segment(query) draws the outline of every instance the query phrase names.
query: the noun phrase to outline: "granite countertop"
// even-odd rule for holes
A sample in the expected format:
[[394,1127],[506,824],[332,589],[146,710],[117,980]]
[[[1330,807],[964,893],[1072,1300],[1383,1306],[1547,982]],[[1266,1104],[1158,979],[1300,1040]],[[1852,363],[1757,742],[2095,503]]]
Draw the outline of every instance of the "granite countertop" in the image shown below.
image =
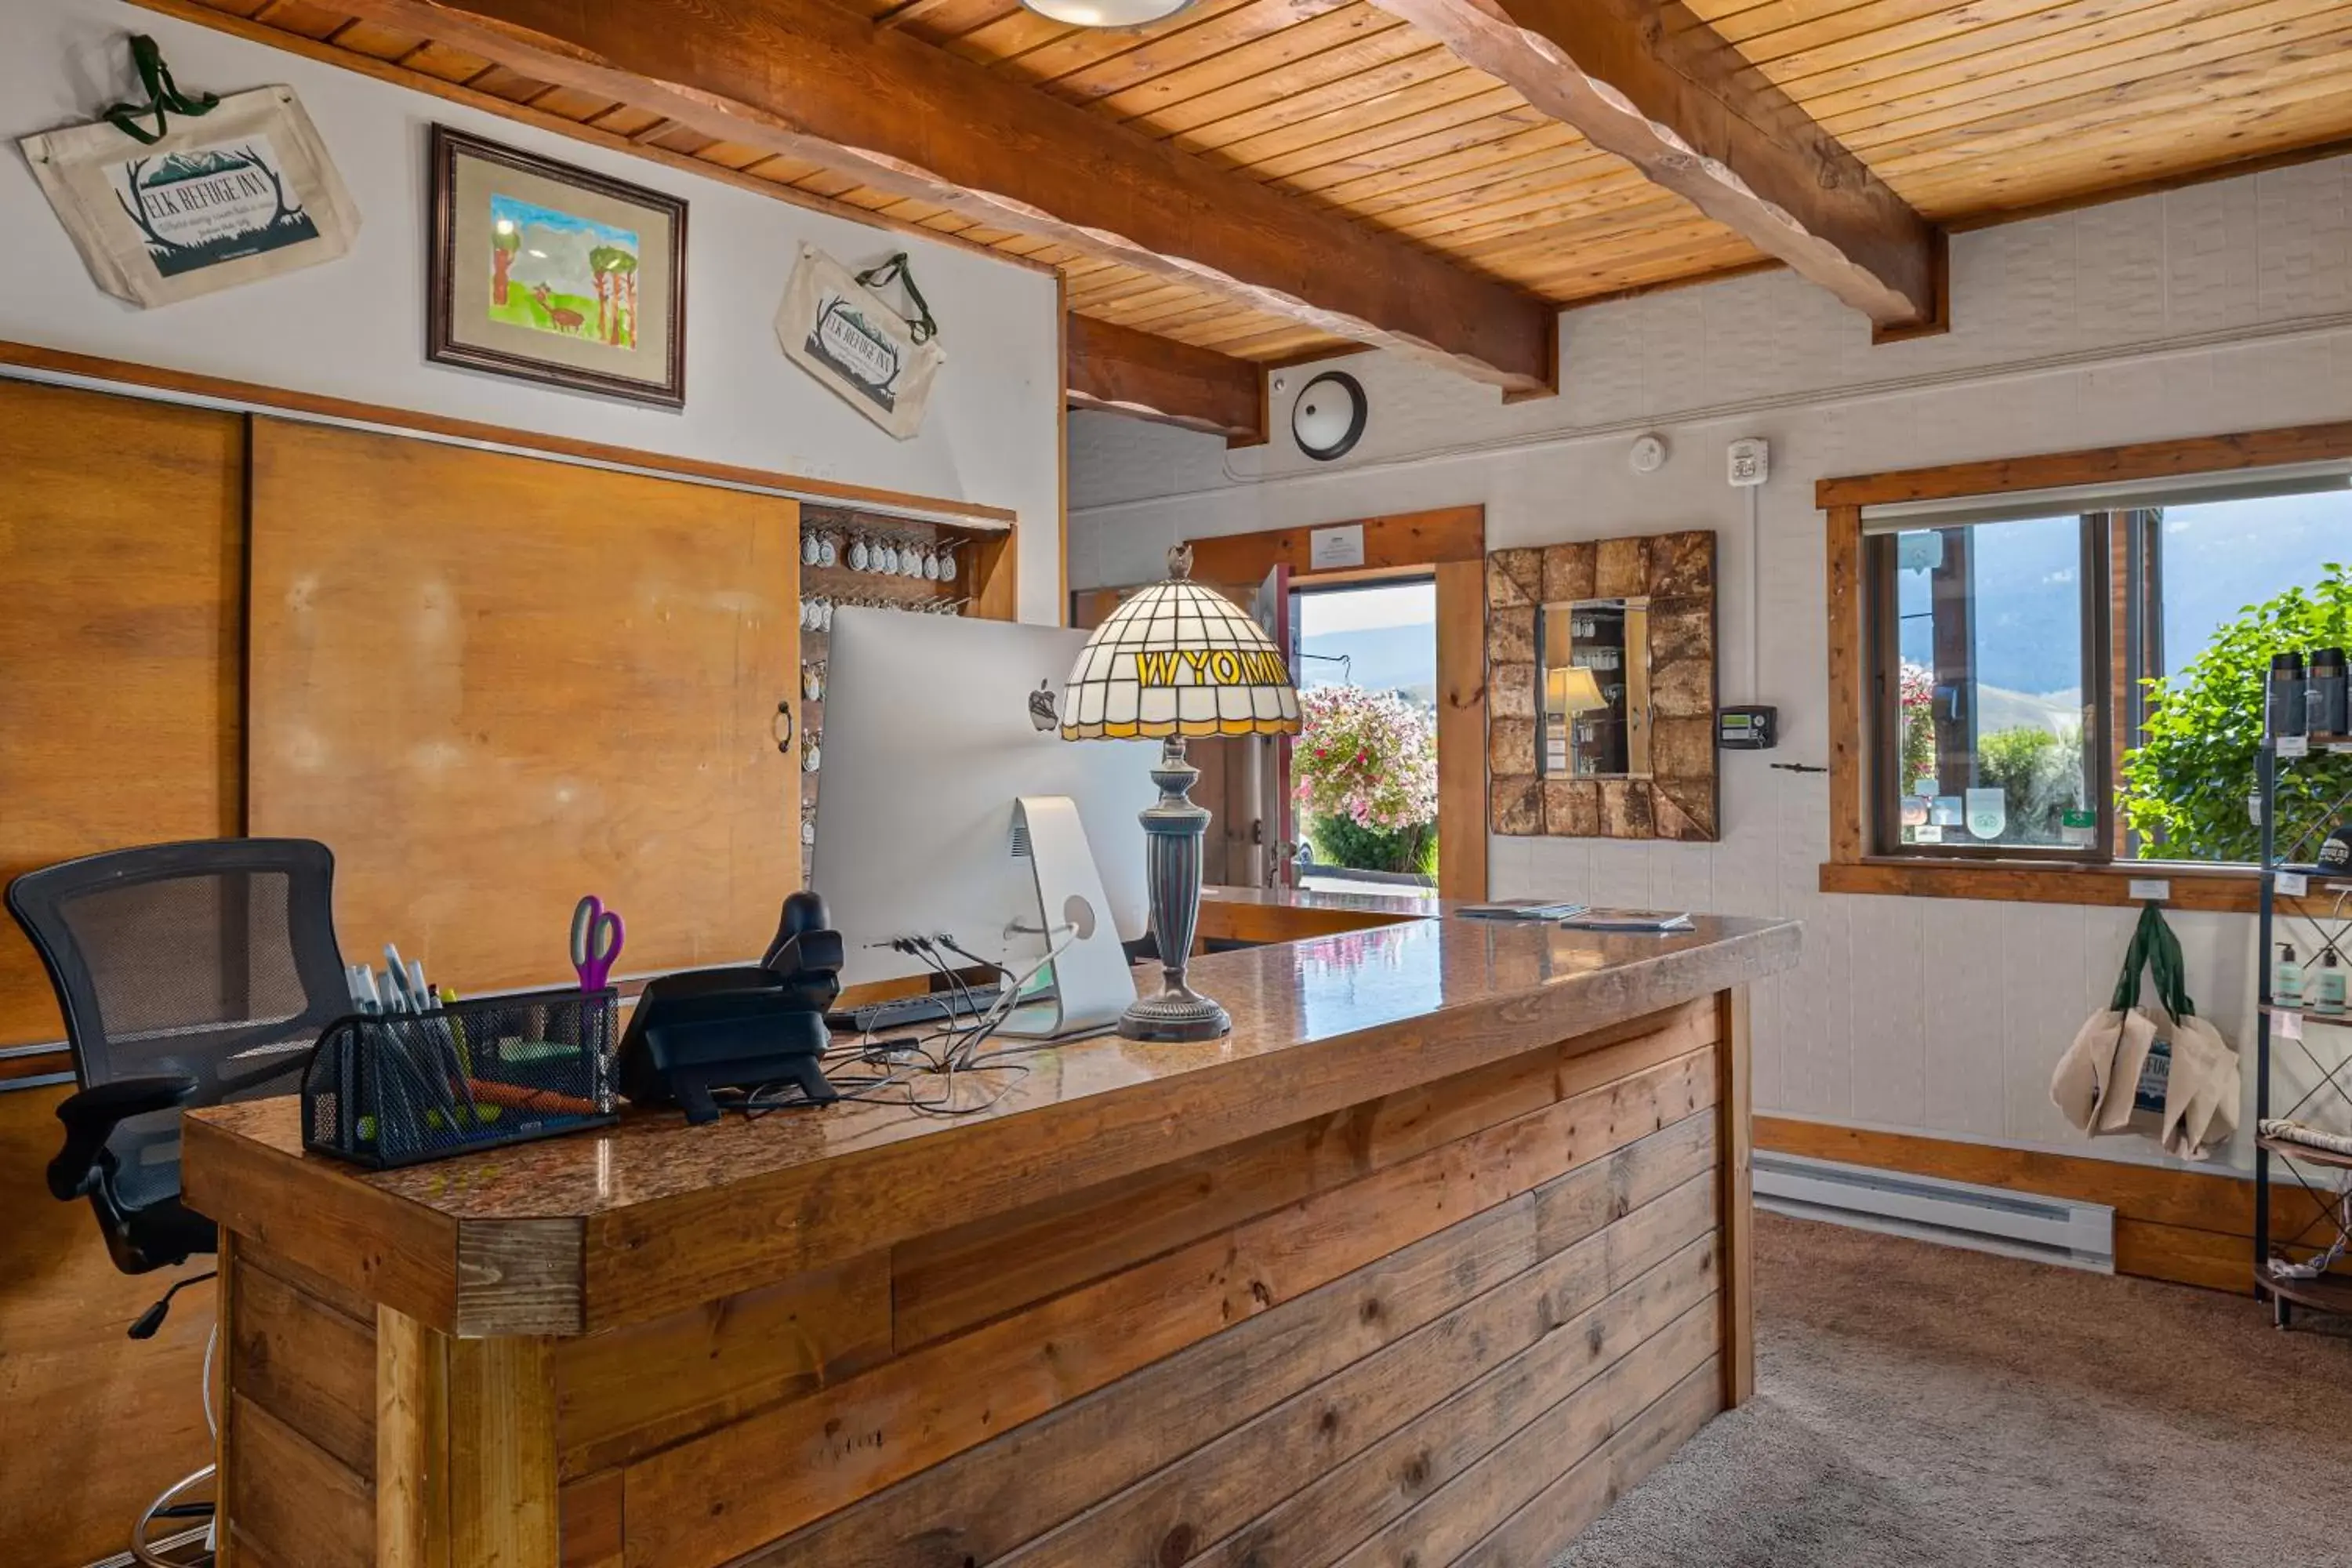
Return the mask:
[[[1801,939],[1795,921],[1698,916],[1694,931],[1674,935],[1608,935],[1447,917],[1433,900],[1267,893],[1266,900],[1395,914],[1402,904],[1429,918],[1195,959],[1190,978],[1234,1015],[1232,1036],[1199,1045],[1138,1044],[1109,1036],[1027,1051],[991,1072],[962,1075],[958,1089],[971,1114],[945,1118],[879,1102],[787,1110],[689,1129],[676,1110],[627,1112],[618,1126],[379,1173],[303,1152],[295,1099],[254,1101],[194,1110],[188,1158],[190,1194],[201,1203],[215,1134],[268,1150],[329,1182],[357,1184],[461,1222],[593,1217],[922,1141],[948,1159],[1001,1142],[986,1133],[1021,1123],[1021,1147],[1061,1147],[1090,1164],[1088,1144],[1118,1133],[1153,1138],[1167,1121],[1214,1106],[1224,1121],[1269,1127],[1327,1110],[1318,1100],[1284,1098],[1308,1084],[1309,1064],[1342,1050],[1366,1098],[1634,1016],[1792,966]],[[1255,1100],[1263,1114],[1227,1114]]]

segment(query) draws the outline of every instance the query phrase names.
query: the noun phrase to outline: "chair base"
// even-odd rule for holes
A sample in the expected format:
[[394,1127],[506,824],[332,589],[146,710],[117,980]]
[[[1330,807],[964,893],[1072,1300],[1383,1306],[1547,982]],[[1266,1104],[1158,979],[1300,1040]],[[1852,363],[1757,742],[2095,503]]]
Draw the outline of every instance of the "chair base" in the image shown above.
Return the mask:
[[178,1522],[192,1516],[177,1511],[189,1507],[202,1507],[210,1517],[214,1505],[207,1503],[191,1505],[180,1501],[185,1493],[215,1479],[216,1466],[207,1464],[168,1488],[148,1505],[134,1526],[126,1563],[141,1568],[210,1568],[216,1559],[215,1532],[219,1521],[215,1515],[201,1526],[181,1529],[162,1539],[152,1538],[152,1528],[161,1521]]

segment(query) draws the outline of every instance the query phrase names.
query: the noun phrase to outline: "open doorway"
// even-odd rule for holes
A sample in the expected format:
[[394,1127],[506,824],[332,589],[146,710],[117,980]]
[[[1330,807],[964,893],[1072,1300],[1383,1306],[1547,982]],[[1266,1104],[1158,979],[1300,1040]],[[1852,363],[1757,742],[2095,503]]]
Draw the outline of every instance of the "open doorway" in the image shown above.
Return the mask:
[[[1441,897],[1474,901],[1486,897],[1484,509],[1465,506],[1337,523],[1193,538],[1193,577],[1254,611],[1293,661],[1295,677],[1307,691],[1334,679],[1402,688],[1421,712],[1434,714],[1437,853],[1429,864]],[[1294,740],[1207,739],[1192,742],[1190,757],[1202,776],[1191,794],[1213,814],[1203,850],[1204,879],[1211,884],[1259,888],[1296,887],[1301,835],[1293,791],[1286,785]],[[1349,622],[1386,619],[1381,601],[1354,597],[1383,589],[1401,589],[1426,605],[1391,624],[1397,631],[1417,623],[1430,653],[1398,671],[1361,644],[1349,645]],[[1105,586],[1072,595],[1071,624],[1094,627],[1134,588]],[[1314,658],[1298,637],[1303,616],[1315,621]],[[1333,552],[1318,547],[1317,536],[1345,548]],[[1412,891],[1383,881],[1387,892]]]
[[1300,690],[1306,728],[1289,749],[1287,789],[1297,846],[1297,883],[1318,891],[1392,891],[1401,887],[1433,889],[1438,874],[1438,680],[1437,592],[1433,575],[1362,583],[1296,585],[1289,594],[1294,675]]

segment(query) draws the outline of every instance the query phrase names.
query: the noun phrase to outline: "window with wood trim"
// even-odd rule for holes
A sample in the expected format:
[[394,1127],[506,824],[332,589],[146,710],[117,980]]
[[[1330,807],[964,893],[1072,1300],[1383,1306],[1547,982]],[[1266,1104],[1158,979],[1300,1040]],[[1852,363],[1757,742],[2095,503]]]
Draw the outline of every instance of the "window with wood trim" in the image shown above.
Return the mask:
[[2340,647],[2351,631],[2352,465],[2333,461],[1860,506],[1861,697],[1868,752],[1864,854],[1906,858],[1994,858],[2063,863],[2168,861],[2231,865],[2254,858],[2246,802],[2263,723],[2261,671],[2274,647]]

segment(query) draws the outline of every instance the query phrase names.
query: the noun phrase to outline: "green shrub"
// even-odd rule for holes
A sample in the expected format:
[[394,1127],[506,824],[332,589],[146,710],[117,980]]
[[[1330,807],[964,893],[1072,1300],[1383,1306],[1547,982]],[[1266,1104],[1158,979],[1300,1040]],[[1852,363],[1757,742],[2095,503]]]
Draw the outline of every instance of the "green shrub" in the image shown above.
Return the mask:
[[1345,816],[1325,815],[1311,818],[1307,830],[1316,860],[1324,866],[1381,871],[1433,874],[1436,845],[1433,822],[1399,829],[1367,828]]
[[[2264,726],[2264,693],[2270,659],[2274,653],[2352,645],[2352,574],[2343,563],[2329,563],[2312,589],[2293,588],[2261,605],[2248,606],[2177,677],[2150,679],[2146,743],[2125,754],[2118,804],[2129,826],[2139,835],[2141,858],[2252,862],[2259,857],[2259,835],[2247,812]],[[2278,789],[2283,852],[2294,837],[2324,826],[2326,812],[2352,793],[2352,755],[2319,755],[2281,767]]]
[[2000,839],[2011,843],[2054,844],[2063,842],[2063,813],[2082,805],[2084,753],[2081,730],[2056,732],[2041,727],[2015,727],[1978,738],[1978,774],[1986,784],[2001,787],[2005,799],[2007,824]]

